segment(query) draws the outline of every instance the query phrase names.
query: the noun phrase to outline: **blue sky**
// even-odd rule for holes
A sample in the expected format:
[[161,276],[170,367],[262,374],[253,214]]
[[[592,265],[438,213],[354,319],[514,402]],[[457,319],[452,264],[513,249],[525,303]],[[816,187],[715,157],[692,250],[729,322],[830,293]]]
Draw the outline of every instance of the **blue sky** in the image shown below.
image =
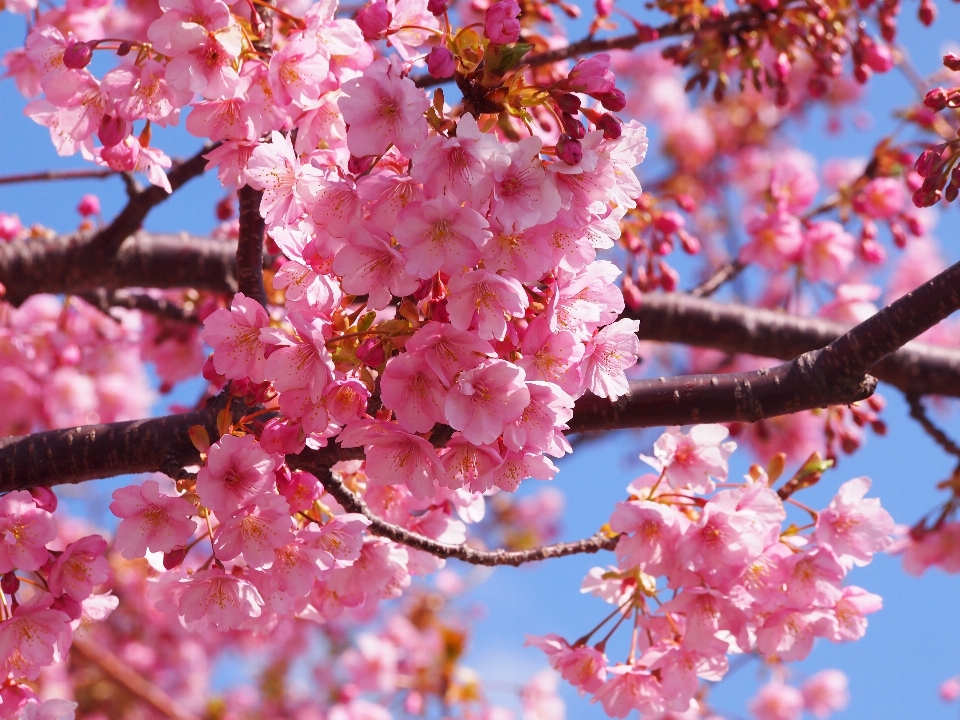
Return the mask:
[[[960,618],[957,613],[960,579],[934,571],[918,579],[904,575],[897,558],[879,557],[869,568],[855,570],[848,580],[884,597],[884,611],[872,617],[866,639],[850,645],[818,644],[810,658],[796,667],[798,679],[827,667],[840,667],[850,676],[852,700],[848,710],[837,716],[846,720],[912,717],[957,718],[957,707],[942,704],[936,694],[941,680],[960,671]],[[579,584],[587,570],[604,559],[590,556],[568,558],[533,567],[499,569],[489,575],[471,597],[486,607],[485,617],[477,625],[468,662],[499,688],[515,686],[545,665],[541,652],[523,647],[523,635],[555,632],[574,639],[606,613],[607,607],[599,600],[579,595]],[[804,502],[822,508],[842,481],[864,474],[874,479],[874,492],[900,523],[911,524],[944,498],[933,486],[949,474],[953,463],[909,418],[901,395],[890,387],[880,386],[889,404],[883,415],[890,428],[886,438],[870,435],[866,447],[825,476],[819,487],[805,493]],[[576,539],[593,533],[608,517],[630,479],[644,471],[636,455],[649,452],[657,432],[621,432],[587,446],[562,462],[556,484],[567,496],[564,539]],[[84,192],[98,192],[107,218],[121,207],[125,198],[118,179],[99,181],[0,186],[0,211],[17,212],[25,224],[39,222],[65,232],[74,228],[79,219],[73,208]],[[57,158],[46,131],[22,116],[23,101],[9,80],[0,83],[0,175],[86,165],[80,158]],[[903,77],[895,72],[870,84],[867,109],[875,118],[869,130],[823,135],[824,116],[815,114],[806,126],[792,129],[801,146],[821,160],[834,155],[866,155],[883,132],[891,127],[890,106],[912,92]],[[215,178],[207,175],[149,215],[147,229],[207,232],[216,224],[212,206],[221,193]],[[916,2],[909,1],[901,14],[902,40],[922,72],[935,70],[945,43],[960,24],[958,5],[941,1],[939,22],[931,29],[922,29],[915,20]],[[745,703],[763,677],[759,663],[754,661],[711,692],[711,701],[729,719],[745,716]],[[200,144],[181,130],[155,132],[154,142],[175,157],[192,154]],[[18,17],[0,13],[0,53],[22,42],[24,28]],[[564,688],[570,718],[602,718],[602,711]],[[956,209],[950,209],[941,221],[940,234],[950,258],[960,257],[954,225]],[[750,461],[746,450],[734,455],[732,477],[743,473]],[[954,413],[938,420],[959,439],[960,426]],[[101,501],[87,503],[76,499],[91,514],[103,518]],[[106,480],[95,487],[100,498],[120,482]],[[179,390],[176,400],[187,400],[197,392],[196,385]],[[492,697],[506,703],[510,695]],[[68,489],[73,496],[83,489]]]

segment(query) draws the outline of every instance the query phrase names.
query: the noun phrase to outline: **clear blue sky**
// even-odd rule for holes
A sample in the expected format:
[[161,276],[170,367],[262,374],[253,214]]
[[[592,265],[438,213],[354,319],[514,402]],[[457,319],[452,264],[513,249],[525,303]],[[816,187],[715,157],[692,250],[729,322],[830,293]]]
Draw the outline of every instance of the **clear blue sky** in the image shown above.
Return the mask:
[[[810,658],[797,666],[798,678],[828,667],[840,667],[850,676],[852,700],[848,710],[836,716],[845,720],[874,720],[880,718],[956,718],[958,707],[943,705],[936,695],[941,680],[960,671],[960,619],[958,615],[960,580],[934,571],[919,579],[904,575],[896,558],[880,557],[870,567],[854,571],[848,580],[884,597],[885,609],[872,617],[866,639],[847,645],[818,644]],[[485,618],[477,624],[469,661],[488,680],[501,687],[514,685],[546,665],[541,652],[522,647],[524,634],[558,633],[574,639],[606,613],[606,605],[577,591],[584,573],[602,557],[572,557],[535,567],[498,569],[487,577],[472,597],[486,607]],[[866,448],[831,473],[803,499],[814,506],[823,506],[842,481],[865,474],[874,479],[874,490],[899,523],[911,524],[944,498],[933,487],[951,471],[952,462],[909,418],[900,393],[881,385],[889,404],[884,416],[890,431],[885,439],[870,435]],[[649,451],[656,431],[616,433],[562,461],[556,485],[567,495],[564,540],[590,535],[604,522],[629,481],[643,471],[636,454]],[[99,192],[107,218],[122,206],[124,196],[118,179],[89,183],[69,182],[0,187],[0,211],[17,212],[25,224],[39,222],[65,232],[74,228],[79,220],[73,209],[84,191]],[[45,130],[22,116],[23,101],[9,80],[0,83],[0,174],[87,165],[78,158],[57,158]],[[803,147],[817,157],[866,155],[890,123],[890,103],[909,96],[910,88],[896,72],[871,84],[867,109],[875,116],[872,129],[833,136],[822,135],[823,117],[814,117],[807,127],[794,129]],[[147,222],[148,229],[207,232],[214,226],[213,203],[221,194],[214,177],[204,177],[152,213]],[[960,10],[955,4],[940,1],[940,19],[933,29],[921,29],[915,19],[916,3],[907,1],[901,15],[902,39],[921,71],[937,68],[944,45],[960,25]],[[712,704],[729,719],[746,716],[745,702],[757,688],[759,663],[753,662],[711,692]],[[156,132],[154,142],[173,156],[193,154],[199,143],[181,130]],[[4,12],[0,17],[0,53],[22,42],[23,26],[19,19]],[[955,207],[942,217],[939,233],[949,257],[959,257]],[[564,688],[569,718],[602,718],[603,713]],[[745,450],[735,455],[733,476],[744,472],[750,460]],[[80,503],[92,515],[104,519],[102,501]],[[960,426],[954,413],[941,421],[958,438]],[[105,480],[96,487],[100,499],[119,483]],[[188,400],[197,386],[178,391],[177,400]],[[506,704],[511,698],[493,696]]]

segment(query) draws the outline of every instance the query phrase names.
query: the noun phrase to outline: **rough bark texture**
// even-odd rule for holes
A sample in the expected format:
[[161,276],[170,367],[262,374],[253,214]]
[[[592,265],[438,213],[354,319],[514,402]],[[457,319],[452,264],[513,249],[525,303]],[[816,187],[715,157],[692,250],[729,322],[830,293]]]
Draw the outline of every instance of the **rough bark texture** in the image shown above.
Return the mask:
[[263,191],[258,191],[249,186],[244,186],[239,191],[239,240],[236,252],[237,284],[239,292],[266,307],[266,294],[263,278],[263,249],[265,234],[265,223],[260,213],[260,205],[263,195]]

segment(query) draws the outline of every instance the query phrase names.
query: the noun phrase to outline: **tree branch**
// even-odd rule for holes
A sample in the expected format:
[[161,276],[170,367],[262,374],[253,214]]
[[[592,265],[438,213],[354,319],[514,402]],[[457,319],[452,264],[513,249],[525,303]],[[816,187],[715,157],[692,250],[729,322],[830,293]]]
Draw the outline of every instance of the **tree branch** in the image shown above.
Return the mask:
[[238,291],[251,298],[266,308],[266,293],[263,278],[263,247],[265,235],[265,223],[260,214],[260,208],[263,192],[246,185],[238,191],[239,205],[239,240],[236,252],[236,259]]
[[919,397],[907,395],[906,398],[910,408],[910,416],[915,419],[929,436],[948,453],[960,459],[960,447],[942,430],[930,419]]
[[98,235],[68,235],[0,243],[0,281],[7,291],[2,299],[19,306],[31,295],[39,293],[76,294],[133,287],[160,288],[184,287],[232,294],[238,290],[235,275],[237,246],[231,242],[179,234],[139,233],[128,238],[110,255],[104,255],[97,246]]
[[114,176],[117,172],[109,169],[75,169],[73,170],[54,170],[4,176],[0,176],[0,185],[32,182],[83,179],[102,179]]
[[[639,310],[626,309],[624,316],[641,321],[639,334],[642,339],[715,349],[730,353],[743,353],[786,360],[827,345],[849,330],[849,326],[818,318],[807,318],[766,309],[712,301],[681,294],[651,293],[643,296]],[[907,394],[921,395],[936,394],[960,398],[960,350],[911,342],[874,365],[870,372],[879,379],[897,387]]]
[[441,558],[455,558],[473,565],[495,566],[504,565],[517,566],[527,563],[576,554],[589,553],[615,549],[618,537],[611,537],[599,532],[589,538],[574,542],[558,543],[522,551],[490,550],[480,550],[464,545],[453,545],[445,544],[385,521],[374,513],[361,498],[350,490],[339,480],[335,478],[325,460],[313,458],[310,450],[293,459],[299,469],[307,470],[319,478],[325,489],[349,512],[363,514],[370,522],[369,531],[373,534]]
[[110,680],[131,693],[163,716],[175,720],[199,720],[199,717],[185,709],[162,689],[139,674],[126,663],[105,647],[85,638],[75,635],[72,642],[72,649],[98,666]]
[[164,319],[191,325],[199,325],[200,321],[196,313],[190,311],[163,298],[156,298],[144,293],[133,292],[126,290],[109,291],[101,289],[79,295],[82,299],[109,315],[112,308],[121,308],[141,311]]

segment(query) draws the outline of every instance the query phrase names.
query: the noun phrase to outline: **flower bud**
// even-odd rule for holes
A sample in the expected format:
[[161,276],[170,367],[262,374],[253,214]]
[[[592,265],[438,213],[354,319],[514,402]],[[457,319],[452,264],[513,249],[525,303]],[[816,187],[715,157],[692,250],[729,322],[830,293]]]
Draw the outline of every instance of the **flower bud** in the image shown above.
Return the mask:
[[9,595],[15,594],[19,590],[20,584],[20,580],[12,570],[3,575],[0,581],[0,588],[5,593]]
[[626,106],[626,100],[624,92],[614,87],[611,91],[597,97],[603,106],[603,107],[612,112],[621,112]]
[[359,175],[364,173],[370,169],[378,157],[374,155],[359,157],[351,155],[348,161],[348,171],[352,174]]
[[163,566],[166,570],[171,570],[182,564],[186,556],[186,550],[183,546],[164,553],[162,562]]
[[565,87],[572,91],[585,93],[598,98],[602,95],[615,90],[615,77],[610,68],[611,57],[605,53],[600,53],[580,61],[572,68],[565,83]]
[[937,16],[937,6],[930,0],[922,0],[918,9],[918,18],[923,25],[927,27],[933,24]]
[[948,100],[946,90],[942,86],[929,91],[924,98],[923,102],[926,107],[936,112],[946,108]]
[[101,212],[101,207],[100,202],[97,196],[92,194],[86,194],[81,199],[77,207],[77,211],[81,216],[86,217],[98,214]]
[[280,454],[299,453],[305,446],[306,437],[301,424],[284,418],[272,418],[265,425],[261,433],[260,442],[261,447],[267,452]]
[[612,14],[614,5],[614,0],[595,0],[595,10],[598,17],[603,18],[609,17]]
[[580,121],[571,114],[563,113],[561,116],[561,121],[564,132],[568,134],[575,139],[580,140],[584,138],[586,133],[584,126]]
[[70,69],[81,69],[86,67],[90,62],[92,58],[93,49],[89,42],[75,42],[66,48],[63,57],[63,62],[64,66]]
[[864,63],[874,71],[878,73],[884,73],[889,71],[894,65],[894,61],[892,53],[889,47],[884,44],[879,44],[872,41],[865,41],[863,44],[863,57]]
[[515,42],[519,39],[521,27],[518,18],[520,11],[520,7],[515,0],[500,0],[488,8],[485,15],[484,34],[492,42],[498,44],[507,44]]
[[116,146],[126,138],[130,133],[131,128],[130,124],[127,120],[111,115],[104,115],[101,121],[98,131],[98,137],[105,148]]
[[671,234],[675,233],[683,228],[685,224],[684,218],[678,213],[674,211],[666,211],[656,218],[653,223],[655,229],[664,234]]
[[942,157],[940,153],[932,149],[928,149],[923,152],[917,160],[915,165],[915,169],[920,176],[925,178],[933,175],[940,164]]
[[558,139],[556,149],[558,158],[563,162],[571,166],[579,164],[582,158],[582,146],[580,142],[569,135],[565,134],[561,134]]
[[128,41],[124,41],[119,44],[117,51],[116,50],[117,55],[122,57],[128,55],[132,50],[133,44]]
[[571,93],[565,93],[554,98],[561,112],[562,112],[574,115],[580,111],[581,103],[580,98]]
[[448,9],[450,4],[450,0],[428,0],[427,6],[427,10],[435,16],[443,15]]
[[357,14],[356,22],[366,40],[376,40],[384,36],[392,21],[392,14],[383,0],[375,0],[364,5]]
[[953,53],[947,53],[943,58],[943,65],[952,71],[960,71],[960,56]]
[[226,221],[233,217],[234,211],[232,199],[230,196],[226,196],[217,203],[215,207],[215,213],[218,220],[222,222]]
[[427,56],[426,61],[428,70],[431,76],[438,79],[443,79],[452,77],[455,73],[456,67],[456,62],[453,53],[445,47],[434,47]]
[[58,503],[58,499],[56,495],[50,488],[44,487],[36,487],[29,490],[37,507],[48,512],[52,513],[57,509]]
[[596,123],[598,129],[603,131],[605,140],[617,140],[622,134],[622,126],[619,120],[611,114],[602,114]]
[[368,337],[356,348],[356,357],[367,366],[377,368],[385,361],[385,355],[382,342],[376,337]]
[[0,212],[0,240],[7,241],[12,241],[20,234],[23,228],[18,216]]

